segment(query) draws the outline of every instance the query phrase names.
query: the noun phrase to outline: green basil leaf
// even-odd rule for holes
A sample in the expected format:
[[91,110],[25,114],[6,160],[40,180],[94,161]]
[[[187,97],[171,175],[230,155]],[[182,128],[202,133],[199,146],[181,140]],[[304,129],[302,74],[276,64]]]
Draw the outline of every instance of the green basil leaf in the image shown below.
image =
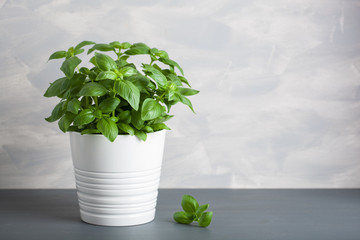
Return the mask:
[[71,79],[73,77],[75,69],[81,62],[81,61],[78,57],[74,56],[72,56],[64,61],[60,69],[65,75],[68,79]]
[[208,209],[209,205],[210,204],[206,204],[199,206],[197,210],[196,211],[196,215],[199,216],[205,211]]
[[98,83],[94,82],[89,82],[91,83],[86,83],[81,89],[79,93],[80,96],[101,96],[105,95],[108,91],[105,87]]
[[143,75],[141,74],[137,74],[130,76],[125,79],[129,81],[130,81],[136,86],[140,89],[145,89],[149,83],[150,81],[150,79],[149,79]]
[[113,51],[115,50],[114,47],[109,44],[95,44],[93,47],[88,50],[88,54],[89,54],[95,50],[102,51]]
[[164,89],[166,87],[167,83],[167,78],[163,75],[161,71],[152,66],[147,64],[143,64],[143,67],[146,73],[156,82],[160,89]]
[[131,47],[131,44],[128,42],[125,42],[121,43],[121,48],[123,49],[127,49]]
[[75,49],[74,51],[74,55],[76,55],[80,54],[84,52],[84,49]]
[[118,116],[119,120],[123,122],[123,123],[130,124],[131,122],[131,114],[129,110],[125,110],[127,111],[122,111]]
[[62,94],[63,93],[62,89],[61,89],[64,82],[68,78],[62,78],[58,79],[52,83],[50,83],[50,86],[46,91],[44,95],[45,97],[49,97],[58,96]]
[[190,87],[191,87],[189,83],[186,78],[182,76],[178,76],[178,77],[181,81],[182,82],[184,83]]
[[171,73],[167,73],[166,76],[169,81],[175,84],[177,85],[175,86],[182,86],[182,83],[180,79],[177,75]]
[[115,97],[116,98],[110,97],[102,101],[99,105],[99,109],[104,113],[109,113],[115,110],[118,105],[119,105],[120,101],[120,99]]
[[99,53],[95,53],[95,61],[97,66],[103,71],[109,71],[117,68],[116,62],[109,56],[104,54]]
[[63,83],[60,89],[61,92],[64,92],[69,90],[70,88],[71,83],[70,79],[66,79]]
[[163,50],[159,50],[157,54],[155,54],[162,58],[168,59],[169,57],[168,58],[168,53],[167,52]]
[[74,121],[74,125],[77,126],[86,125],[94,121],[95,119],[95,117],[92,110],[90,109],[84,109],[75,117]]
[[178,63],[172,60],[167,58],[161,58],[163,57],[159,58],[159,61],[167,65],[172,66],[178,68],[178,70],[182,73],[180,74],[184,75],[183,69],[180,67]]
[[146,132],[146,133],[150,133],[154,132],[153,128],[149,126],[144,126],[143,130],[147,131]]
[[111,120],[116,123],[120,120],[119,119],[118,117],[110,117],[110,121]]
[[52,115],[47,118],[44,119],[49,122],[53,122],[61,118],[65,112],[63,108],[63,106],[65,102],[63,101],[62,101],[56,105],[51,114]]
[[183,195],[181,204],[184,211],[188,213],[195,214],[197,209],[199,206],[199,204],[195,198],[189,195]]
[[157,124],[152,124],[151,126],[154,131],[158,131],[166,129],[167,130],[171,130],[166,124],[162,123],[155,123]]
[[159,104],[156,100],[149,98],[147,98],[143,103],[141,111],[141,119],[144,120],[151,120],[156,118],[162,115],[164,111],[164,110],[161,104]]
[[131,122],[134,127],[139,130],[143,128],[144,124],[144,120],[141,119],[141,111],[139,110],[140,111],[135,111],[133,108],[131,111]]
[[70,112],[66,112],[64,116],[62,117],[61,118],[58,123],[59,128],[64,132],[66,132],[69,128],[70,125],[74,119],[74,118],[76,115]]
[[136,69],[131,67],[124,67],[122,68],[121,68],[119,72],[125,77],[128,77],[134,75],[138,73]]
[[169,120],[170,119],[175,115],[169,115],[165,114],[160,118],[156,118],[158,119],[153,120],[153,124],[162,123]]
[[98,109],[96,110],[95,110],[93,114],[94,114],[95,118],[102,118],[103,114],[102,116],[102,111]]
[[117,74],[112,71],[103,71],[105,72],[100,72],[98,76],[97,75],[96,80],[104,80],[108,79],[115,80],[117,79]]
[[81,130],[81,135],[88,134],[97,134],[101,132],[97,129],[86,129],[82,131]]
[[80,70],[80,72],[86,75],[89,75],[90,71],[89,69],[85,67],[81,67]]
[[140,139],[140,140],[145,141],[146,141],[147,137],[147,134],[143,131],[135,129],[134,130],[134,135]]
[[137,111],[139,107],[140,97],[140,92],[138,88],[131,82],[127,80],[120,80],[122,81],[117,81],[115,84],[115,91],[131,105],[131,107]]
[[175,212],[173,216],[173,219],[177,222],[183,224],[189,224],[193,222],[195,218],[195,216],[193,214],[184,212]]
[[176,94],[177,98],[178,97],[180,101],[181,102],[186,105],[195,113],[194,108],[193,110],[192,104],[190,100],[184,96],[180,94]]
[[85,81],[86,77],[86,75],[77,73],[75,73],[73,77],[69,80],[70,84],[70,86],[82,86]]
[[97,129],[107,138],[112,142],[115,140],[118,134],[118,128],[115,122],[110,119],[106,118],[101,118],[97,123]]
[[76,44],[75,50],[80,49],[85,46],[95,44],[95,42],[91,41],[82,41],[82,42],[77,45]]
[[71,100],[70,100],[67,105],[67,111],[71,112],[75,114],[78,114],[78,112],[81,106],[81,102],[76,98],[75,98]]
[[137,43],[133,44],[126,52],[125,50],[125,54],[129,55],[133,55],[148,54],[150,53],[150,49],[146,44],[142,43]]
[[200,91],[193,89],[189,88],[185,88],[179,87],[178,89],[181,94],[185,96],[191,96],[199,93]]
[[121,43],[118,41],[114,41],[108,44],[112,46],[112,47],[120,49],[121,47]]
[[52,54],[51,55],[48,60],[56,59],[65,58],[67,53],[66,51],[57,51]]
[[120,121],[117,125],[119,128],[120,129],[125,132],[132,136],[136,133],[135,132],[133,128],[129,125],[125,123],[121,122]]
[[200,226],[205,227],[209,226],[211,222],[213,214],[213,212],[204,212],[200,217],[198,221],[198,222]]

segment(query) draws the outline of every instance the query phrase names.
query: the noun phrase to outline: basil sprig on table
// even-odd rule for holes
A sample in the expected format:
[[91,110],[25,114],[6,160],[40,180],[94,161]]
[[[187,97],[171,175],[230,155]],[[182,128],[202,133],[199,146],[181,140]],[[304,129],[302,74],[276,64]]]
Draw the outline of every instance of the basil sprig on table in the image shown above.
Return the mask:
[[[67,51],[57,51],[50,56],[49,60],[58,59],[65,59],[60,68],[65,76],[54,81],[46,91],[44,97],[60,97],[60,102],[56,105],[51,114],[46,120],[50,122],[58,121],[59,128],[64,132],[75,131],[84,134],[104,134],[112,143],[119,134],[135,135],[145,142],[148,133],[170,128],[164,122],[173,117],[169,113],[172,106],[179,102],[185,104],[194,112],[192,104],[187,97],[199,93],[199,91],[192,89],[188,81],[183,75],[183,69],[175,61],[170,59],[166,51],[148,47],[145,43],[131,44],[127,42],[121,43],[117,41],[106,44],[97,44],[91,41],[83,41],[74,47],[70,47]],[[82,62],[78,55],[84,53],[84,46],[91,46],[87,53],[92,55],[89,61],[92,67],[80,66]],[[140,67],[129,61],[133,55],[146,55],[150,57],[148,63],[143,63]],[[177,71],[181,73],[179,76]]]
[[209,226],[211,222],[213,214],[213,212],[204,212],[208,209],[209,205],[210,204],[205,204],[200,206],[197,200],[193,197],[189,195],[183,195],[181,205],[184,211],[176,212],[174,213],[173,217],[176,222],[183,224],[189,224],[193,222],[193,221],[197,221],[200,226],[205,227]]

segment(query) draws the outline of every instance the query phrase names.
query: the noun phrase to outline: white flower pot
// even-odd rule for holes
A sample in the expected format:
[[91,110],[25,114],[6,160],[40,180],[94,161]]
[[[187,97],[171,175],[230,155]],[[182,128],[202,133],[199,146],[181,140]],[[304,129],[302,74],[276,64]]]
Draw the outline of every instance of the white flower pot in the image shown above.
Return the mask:
[[128,226],[142,224],[152,221],[155,217],[155,213],[163,154],[165,137],[165,130],[148,134],[146,142],[139,140],[136,136],[123,135],[119,135],[113,143],[108,140],[102,135],[93,134],[89,135],[82,135],[76,132],[70,132],[70,139],[72,156],[75,174],[77,191],[79,202],[81,219],[88,223],[106,226]]

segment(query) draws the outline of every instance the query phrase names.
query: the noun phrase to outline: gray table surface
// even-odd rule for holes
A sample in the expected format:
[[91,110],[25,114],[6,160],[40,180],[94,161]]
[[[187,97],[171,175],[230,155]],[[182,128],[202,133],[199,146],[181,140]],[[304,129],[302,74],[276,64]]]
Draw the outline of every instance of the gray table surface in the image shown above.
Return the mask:
[[[0,190],[0,240],[23,239],[32,239],[67,240],[78,239],[95,240],[120,239],[183,239],[187,240],[194,239],[202,240],[213,239],[245,239],[304,240],[308,239],[341,240],[360,239],[360,189],[354,189],[312,189],[293,190],[231,189],[160,189],[159,194],[156,218],[152,223],[130,227],[106,227],[91,225],[80,221],[76,194],[75,190],[68,189],[66,190]],[[210,208],[214,213],[213,221],[208,228],[201,228],[195,224],[190,226],[175,223],[172,219],[172,213],[181,209],[180,202],[183,194],[190,194],[197,198],[201,204],[210,203]]]

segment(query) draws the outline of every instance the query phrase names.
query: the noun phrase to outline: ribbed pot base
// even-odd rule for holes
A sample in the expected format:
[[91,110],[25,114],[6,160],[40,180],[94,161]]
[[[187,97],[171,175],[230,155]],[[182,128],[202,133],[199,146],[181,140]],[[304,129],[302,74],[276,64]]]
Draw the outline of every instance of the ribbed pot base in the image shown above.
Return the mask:
[[130,226],[144,224],[153,221],[155,217],[155,209],[151,210],[151,211],[139,214],[117,215],[111,216],[113,215],[100,215],[94,214],[80,210],[80,215],[82,220],[85,222],[92,224],[106,226]]
[[107,226],[129,226],[147,223],[153,220],[155,216],[155,210],[158,192],[158,188],[160,176],[160,168],[146,171],[129,172],[121,173],[109,173],[86,171],[75,168],[75,176],[80,209],[80,214],[83,221],[91,224]]

